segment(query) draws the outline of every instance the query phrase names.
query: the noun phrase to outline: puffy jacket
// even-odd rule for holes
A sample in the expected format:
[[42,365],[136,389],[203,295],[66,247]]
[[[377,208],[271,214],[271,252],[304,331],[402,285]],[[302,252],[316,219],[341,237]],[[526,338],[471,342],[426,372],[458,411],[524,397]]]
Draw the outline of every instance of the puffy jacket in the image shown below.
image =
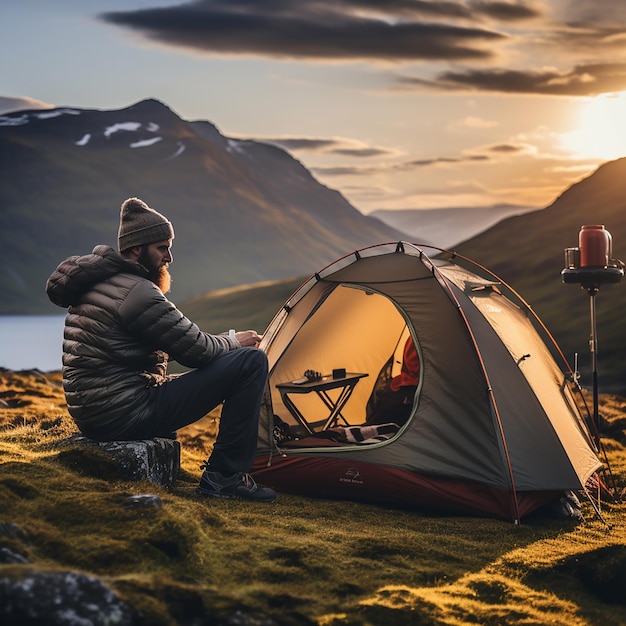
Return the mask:
[[96,246],[91,254],[71,257],[61,263],[47,281],[46,292],[52,302],[68,310],[65,322],[63,345],[63,383],[68,410],[82,433],[91,438],[104,439],[122,438],[133,430],[134,426],[148,418],[149,402],[149,388],[165,381],[168,357],[187,367],[195,368],[204,366],[218,354],[241,347],[237,340],[226,335],[213,335],[203,332],[168,300],[154,283],[147,278],[147,270],[139,264],[125,259],[109,246]]

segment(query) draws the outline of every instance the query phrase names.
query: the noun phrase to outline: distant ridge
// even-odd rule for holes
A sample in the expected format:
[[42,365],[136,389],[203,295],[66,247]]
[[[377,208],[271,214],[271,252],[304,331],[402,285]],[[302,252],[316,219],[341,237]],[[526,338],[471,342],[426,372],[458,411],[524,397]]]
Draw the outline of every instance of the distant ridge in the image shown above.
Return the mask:
[[486,207],[426,209],[384,210],[378,210],[368,214],[399,230],[408,234],[412,241],[418,243],[427,243],[442,248],[449,248],[473,237],[506,218],[539,209],[535,207],[526,207],[511,205],[497,205]]

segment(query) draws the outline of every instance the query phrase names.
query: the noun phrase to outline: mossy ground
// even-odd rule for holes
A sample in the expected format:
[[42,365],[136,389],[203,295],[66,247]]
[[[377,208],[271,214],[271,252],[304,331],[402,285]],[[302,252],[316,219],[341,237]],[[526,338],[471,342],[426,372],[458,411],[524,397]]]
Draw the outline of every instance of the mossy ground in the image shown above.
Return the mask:
[[[626,623],[626,504],[604,501],[601,522],[587,502],[583,504],[586,521],[580,524],[546,515],[533,515],[516,528],[511,522],[469,517],[442,516],[357,503],[317,500],[282,493],[274,504],[256,504],[240,501],[208,501],[195,494],[201,463],[209,452],[216,425],[214,415],[178,433],[183,447],[181,476],[172,489],[121,480],[105,456],[61,445],[75,430],[65,408],[59,374],[0,372],[0,398],[7,406],[0,409],[0,522],[15,523],[22,533],[0,533],[0,546],[28,558],[29,565],[0,565],[0,574],[16,575],[21,568],[80,571],[98,576],[136,609],[143,625],[226,624],[236,614],[246,622],[327,626],[448,624],[527,625],[536,624],[617,626]],[[602,414],[612,427],[604,442],[619,493],[623,489],[626,476],[625,399],[602,396]],[[155,494],[163,501],[161,506],[130,506],[128,495]]]

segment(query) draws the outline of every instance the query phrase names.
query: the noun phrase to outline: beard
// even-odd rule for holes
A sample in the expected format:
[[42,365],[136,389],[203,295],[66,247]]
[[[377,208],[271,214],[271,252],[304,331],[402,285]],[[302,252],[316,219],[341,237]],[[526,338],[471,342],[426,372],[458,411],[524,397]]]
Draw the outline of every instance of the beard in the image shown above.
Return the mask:
[[152,279],[162,292],[164,295],[170,291],[172,279],[167,266],[160,266],[157,270],[156,280]]
[[159,287],[164,295],[170,291],[172,279],[167,266],[165,265],[155,266],[152,262],[150,258],[146,247],[143,247],[137,262],[147,269],[148,273],[148,278]]

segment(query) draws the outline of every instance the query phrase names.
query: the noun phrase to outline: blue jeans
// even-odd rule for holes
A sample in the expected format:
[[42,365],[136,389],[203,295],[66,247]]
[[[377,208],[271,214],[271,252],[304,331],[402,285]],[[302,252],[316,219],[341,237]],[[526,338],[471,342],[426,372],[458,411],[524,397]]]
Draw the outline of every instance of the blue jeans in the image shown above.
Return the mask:
[[261,404],[267,380],[268,364],[265,353],[255,348],[241,348],[218,355],[208,365],[170,378],[161,385],[150,390],[152,410],[151,422],[146,425],[145,437],[163,436],[199,420],[223,402],[218,434],[208,462],[212,470],[228,475],[237,472],[247,472],[253,465],[258,439],[258,422]]

